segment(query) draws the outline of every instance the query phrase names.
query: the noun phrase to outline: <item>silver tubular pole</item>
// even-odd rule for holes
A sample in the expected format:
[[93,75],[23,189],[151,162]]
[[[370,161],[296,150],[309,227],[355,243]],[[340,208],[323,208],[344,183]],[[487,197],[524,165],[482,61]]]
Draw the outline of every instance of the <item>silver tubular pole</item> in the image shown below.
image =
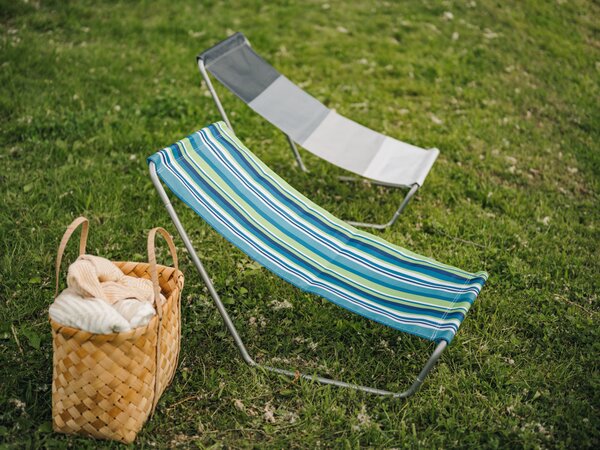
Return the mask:
[[437,345],[434,351],[413,383],[406,391],[399,395],[393,395],[396,397],[400,397],[405,398],[410,396],[414,394],[420,387],[429,373],[433,368],[443,352],[447,346],[447,342],[445,340],[441,340]]
[[207,287],[209,292],[237,346],[243,358],[249,365],[253,366],[258,365],[250,356],[231,319],[228,314],[203,265],[196,253],[194,248],[169,199],[158,177],[154,163],[150,162],[149,169],[152,181],[171,218],[187,249],[193,262]]
[[229,128],[233,131],[233,127],[232,127],[227,115],[224,110],[216,91],[213,86],[209,76],[204,65],[204,61],[202,59],[198,59],[198,66],[200,71],[207,86],[216,106],[223,119]]
[[394,224],[400,215],[408,204],[419,188],[419,184],[413,184],[411,188],[400,205],[399,207],[388,222],[383,224],[377,224],[361,222],[349,221],[345,221],[349,224],[356,227],[370,228],[375,229],[382,230],[387,228]]
[[417,392],[428,374],[432,369],[447,345],[447,341],[440,341],[437,345],[432,354],[415,380],[407,390],[402,392],[393,392],[376,388],[365,386],[317,376],[313,376],[298,372],[266,366],[259,364],[255,366],[263,369],[277,373],[293,377],[299,377],[324,384],[332,385],[361,391],[373,394],[385,396],[390,396],[394,398],[407,398]]
[[223,304],[206,270],[200,260],[191,242],[158,177],[154,163],[150,161],[149,168],[151,179],[176,228],[195,266],[199,272],[224,322],[245,362],[252,366],[276,373],[292,377],[299,377],[311,381],[316,381],[320,383],[353,389],[373,394],[398,398],[407,398],[416,392],[441,355],[447,345],[446,341],[441,340],[415,380],[405,392],[394,392],[332,379],[264,365],[257,363],[249,354],[237,330]]
[[290,136],[284,133],[287,139],[291,149],[293,153],[297,163],[301,170],[306,173],[308,171],[302,159],[295,143]]

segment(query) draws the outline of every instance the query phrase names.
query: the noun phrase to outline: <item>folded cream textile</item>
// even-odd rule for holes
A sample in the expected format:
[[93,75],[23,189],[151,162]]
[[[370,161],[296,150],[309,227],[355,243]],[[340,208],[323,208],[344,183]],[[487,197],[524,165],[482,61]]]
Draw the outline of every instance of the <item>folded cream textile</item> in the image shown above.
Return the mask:
[[90,297],[101,298],[112,304],[120,299],[132,298],[151,303],[155,300],[152,282],[147,279],[125,276],[120,269],[109,260],[101,257],[90,255],[82,255],[68,268],[67,285],[84,298]]
[[[136,328],[147,324],[155,314],[156,312],[152,304],[133,299],[121,299],[112,304],[112,306],[116,311],[128,321],[132,328]],[[165,300],[161,293],[161,299]]]
[[101,299],[97,298],[83,298],[71,288],[67,288],[58,295],[49,309],[49,315],[54,321],[66,326],[98,334],[109,334],[119,332],[129,331],[132,327],[129,321],[122,316],[112,305]]
[[[154,294],[153,283],[149,280],[125,275],[117,266],[107,259],[91,255],[82,255],[68,268],[67,283],[68,287],[56,298],[49,311],[51,318],[60,324],[99,334],[106,334],[127,331],[133,328],[147,325],[156,312],[154,306]],[[164,303],[165,299],[161,293],[160,298]]]
[[[128,331],[134,328],[147,325],[155,314],[155,309],[151,304],[133,299],[123,299],[116,302],[112,305],[101,299],[95,298],[84,298],[79,295],[71,288],[67,288],[59,294],[49,309],[49,315],[54,321],[67,326],[98,334],[107,334]],[[161,301],[165,301],[164,295],[160,294]]]

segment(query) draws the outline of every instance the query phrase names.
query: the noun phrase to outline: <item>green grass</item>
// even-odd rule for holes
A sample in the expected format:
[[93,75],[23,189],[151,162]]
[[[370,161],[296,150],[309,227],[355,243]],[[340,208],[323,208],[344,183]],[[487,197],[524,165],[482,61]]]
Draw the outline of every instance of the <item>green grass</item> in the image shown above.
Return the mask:
[[[178,239],[186,279],[181,360],[178,374],[136,442],[143,447],[376,447],[597,448],[600,444],[600,227],[600,82],[600,9],[597,2],[574,1],[310,2],[82,2],[1,0],[0,5],[0,236],[0,447],[96,447],[98,442],[51,432],[51,340],[46,310],[53,297],[53,260],[62,231],[75,216],[85,215],[92,220],[89,252],[116,259],[144,260],[146,230],[159,224],[175,232],[147,176],[145,156],[219,118],[195,67],[195,54],[237,30],[243,31],[266,60],[328,105],[370,127],[421,146],[441,148],[441,154],[421,191],[397,224],[381,235],[390,241],[467,270],[488,270],[489,280],[453,342],[420,392],[408,401],[392,400],[278,377],[245,367]],[[180,214],[252,351],[260,361],[337,376],[350,381],[401,390],[411,381],[432,345],[361,319],[284,283],[251,262],[178,203]],[[238,136],[266,162],[301,191],[340,217],[384,221],[403,194],[362,186],[349,186],[330,181],[337,170],[304,152],[312,176],[300,174],[280,133],[219,86]],[[287,300],[293,307],[275,310],[270,304]]]

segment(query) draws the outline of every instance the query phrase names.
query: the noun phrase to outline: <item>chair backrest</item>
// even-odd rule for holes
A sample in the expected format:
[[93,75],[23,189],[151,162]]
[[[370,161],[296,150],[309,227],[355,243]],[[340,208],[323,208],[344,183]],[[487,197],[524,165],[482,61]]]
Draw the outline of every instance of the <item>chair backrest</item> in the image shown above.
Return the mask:
[[240,33],[236,33],[198,56],[204,63],[205,68],[212,74],[224,85],[246,103],[250,103],[280,76],[276,70],[253,51],[244,35]]
[[426,150],[400,141],[376,132],[345,117],[330,109],[279,73],[252,49],[247,39],[240,33],[236,33],[198,56],[205,69],[259,114],[312,153],[344,169],[385,184],[401,186],[421,185],[440,152],[436,149]]
[[279,177],[245,147],[222,121],[209,126],[151,156],[148,162],[154,164],[158,175],[170,190],[220,233],[252,258],[290,283],[304,290],[321,296],[356,313],[394,328],[435,341],[444,340],[450,342],[487,278],[486,272],[470,273],[416,254],[356,228],[338,219],[309,200]]

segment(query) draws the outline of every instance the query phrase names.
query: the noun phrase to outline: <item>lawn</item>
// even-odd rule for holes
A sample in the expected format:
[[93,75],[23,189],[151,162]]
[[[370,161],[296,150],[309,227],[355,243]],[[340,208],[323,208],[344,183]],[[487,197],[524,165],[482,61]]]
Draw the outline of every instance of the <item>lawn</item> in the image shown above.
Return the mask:
[[[235,31],[243,31],[261,54],[284,74],[331,107],[365,125],[416,145],[440,148],[441,154],[422,188],[394,228],[376,234],[414,251],[470,271],[487,270],[491,276],[454,340],[418,394],[407,400],[393,400],[263,373],[243,364],[180,240],[176,239],[184,273],[182,353],[176,377],[136,442],[142,447],[371,447],[598,448],[600,440],[600,9],[597,2],[559,0],[360,2],[163,1],[131,2],[0,0],[0,193],[0,448],[49,447],[94,448],[98,441],[55,434],[51,429],[52,342],[46,311],[53,297],[55,251],[65,227],[79,214],[91,218],[89,252],[117,260],[145,260],[146,231],[159,224],[176,233],[147,176],[146,156],[219,118],[195,65],[195,55]],[[431,350],[431,344],[362,319],[287,284],[249,260],[177,201],[176,208],[257,360],[389,389],[406,388]],[[334,181],[338,170],[303,151],[311,176],[296,169],[284,136],[221,87],[217,86],[239,138],[287,181],[323,207],[344,218],[385,221],[403,194],[363,184],[351,185]],[[72,244],[66,260],[76,257]]]

